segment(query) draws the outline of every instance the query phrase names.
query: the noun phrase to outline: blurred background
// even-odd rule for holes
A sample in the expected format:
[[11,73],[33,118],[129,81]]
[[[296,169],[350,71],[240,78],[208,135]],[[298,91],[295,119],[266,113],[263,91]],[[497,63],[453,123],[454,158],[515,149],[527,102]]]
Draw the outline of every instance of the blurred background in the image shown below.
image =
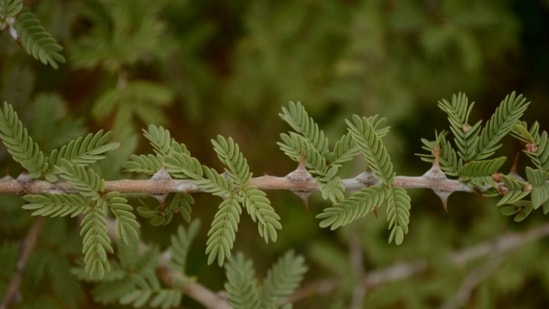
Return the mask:
[[[344,120],[354,114],[366,115],[381,114],[392,128],[385,140],[398,175],[421,175],[430,167],[414,154],[422,152],[420,138],[434,139],[435,133],[448,127],[444,113],[437,108],[437,101],[463,91],[476,103],[471,120],[487,119],[505,96],[515,90],[533,102],[526,114],[526,121],[540,121],[542,129],[547,129],[549,90],[549,0],[520,1],[406,0],[273,1],[89,0],[29,0],[24,2],[39,16],[45,27],[62,43],[67,61],[57,71],[32,59],[4,32],[0,34],[0,100],[12,103],[34,138],[46,152],[77,136],[101,129],[112,130],[122,147],[99,167],[107,179],[137,177],[123,173],[120,167],[130,154],[151,152],[140,132],[149,124],[164,125],[205,164],[220,168],[209,140],[217,135],[232,136],[239,144],[255,176],[266,174],[282,176],[295,169],[295,163],[283,155],[276,145],[280,133],[290,130],[277,114],[290,101],[300,101],[333,141],[345,131]],[[309,268],[303,287],[295,296],[295,308],[541,308],[549,306],[548,240],[526,241],[517,249],[455,264],[455,255],[509,233],[520,233],[544,224],[546,218],[538,211],[519,224],[499,213],[494,201],[474,194],[452,194],[447,214],[433,192],[411,189],[412,201],[410,232],[401,246],[388,245],[386,223],[383,211],[337,231],[321,230],[315,217],[327,205],[317,193],[310,197],[310,210],[291,192],[267,192],[284,225],[276,244],[264,244],[250,219],[243,215],[235,247],[252,259],[260,277],[275,259],[291,247],[306,257]],[[47,222],[23,283],[23,292],[34,296],[20,307],[94,308],[92,288],[70,277],[68,262],[80,257],[78,230],[73,220],[53,219]],[[220,200],[197,194],[192,216],[202,218],[201,234],[193,246],[188,273],[214,291],[223,290],[224,270],[205,263],[205,235]],[[6,263],[0,267],[0,288],[5,287],[13,269],[7,266],[18,259],[11,247],[23,238],[33,218],[19,208],[23,201],[13,196],[0,197],[0,236]],[[151,227],[143,220],[143,239],[166,246],[180,218],[164,227]],[[397,264],[412,272],[395,281],[384,272],[381,282],[364,284],[372,275]],[[520,150],[518,142],[508,138],[500,153],[509,156],[506,169]],[[20,172],[1,147],[0,167],[14,177]],[[362,171],[361,161],[347,166],[342,176],[353,177]],[[187,308],[201,308],[190,299],[184,300]],[[106,308],[121,308],[116,305],[100,305]]]

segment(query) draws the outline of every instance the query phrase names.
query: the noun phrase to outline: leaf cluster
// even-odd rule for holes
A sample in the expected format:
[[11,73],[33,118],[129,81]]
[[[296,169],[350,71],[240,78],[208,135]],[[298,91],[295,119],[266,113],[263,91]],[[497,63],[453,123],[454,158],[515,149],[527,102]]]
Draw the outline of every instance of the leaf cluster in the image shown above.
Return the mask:
[[89,273],[101,277],[110,269],[107,254],[112,252],[111,240],[107,233],[106,218],[109,210],[115,217],[116,233],[124,242],[130,242],[138,239],[138,233],[139,225],[131,207],[126,199],[116,192],[104,193],[104,179],[89,166],[105,158],[105,153],[118,147],[118,143],[109,143],[112,134],[101,131],[74,139],[59,148],[53,150],[47,157],[40,149],[38,145],[29,135],[12,106],[5,102],[0,113],[0,138],[15,161],[28,171],[28,177],[36,179],[44,178],[53,182],[62,179],[74,187],[77,193],[46,192],[39,194],[31,194],[24,196],[26,203],[23,208],[32,211],[32,215],[51,216],[75,216],[82,215],[81,228],[80,234],[83,238],[83,249],[85,268]]
[[[389,241],[400,244],[408,231],[410,199],[404,189],[391,187],[395,176],[391,160],[381,138],[389,132],[389,127],[383,126],[384,119],[377,116],[365,117],[353,116],[351,120],[346,120],[348,132],[341,137],[330,151],[328,139],[313,119],[309,116],[301,103],[295,103],[291,102],[288,107],[284,107],[280,115],[295,131],[281,134],[282,141],[278,143],[283,152],[293,160],[298,161],[303,157],[305,161],[305,165],[315,177],[324,198],[329,199],[334,205],[325,209],[317,218],[321,219],[320,226],[335,229],[354,221],[380,206],[386,205],[390,231]],[[342,164],[352,160],[361,153],[367,163],[367,168],[371,170],[380,183],[375,186],[363,189],[346,198],[344,193],[345,189],[337,173]]]
[[290,308],[290,304],[284,304],[284,300],[299,286],[304,274],[307,270],[303,257],[296,255],[293,251],[289,251],[283,256],[272,266],[262,284],[258,284],[252,262],[244,257],[243,253],[239,253],[229,259],[228,263],[225,266],[227,281],[224,288],[227,290],[229,301],[235,309],[252,308]]
[[38,17],[31,11],[23,7],[23,0],[2,0],[0,3],[0,30],[8,29],[12,38],[20,43],[27,53],[44,64],[50,65],[57,70],[59,63],[64,63],[65,59],[61,52],[64,49],[42,25]]
[[[127,171],[152,174],[162,168],[166,169],[172,177],[190,180],[203,191],[223,198],[209,230],[206,252],[209,256],[208,260],[209,264],[216,260],[220,266],[230,256],[230,252],[235,241],[242,209],[246,210],[254,222],[257,222],[259,235],[267,242],[277,240],[277,230],[281,229],[280,218],[274,210],[264,192],[249,183],[252,176],[246,160],[233,139],[219,136],[211,143],[220,161],[226,166],[223,174],[207,166],[203,165],[195,158],[191,154],[184,144],[176,142],[171,136],[168,130],[161,127],[151,125],[143,134],[150,142],[155,154],[139,155],[132,155],[124,167]],[[178,198],[183,213],[189,213],[192,200]],[[159,209],[149,211],[148,216],[154,216],[153,211],[161,211]],[[168,207],[169,211],[174,212],[175,207]],[[145,214],[145,209],[141,208],[141,213]]]

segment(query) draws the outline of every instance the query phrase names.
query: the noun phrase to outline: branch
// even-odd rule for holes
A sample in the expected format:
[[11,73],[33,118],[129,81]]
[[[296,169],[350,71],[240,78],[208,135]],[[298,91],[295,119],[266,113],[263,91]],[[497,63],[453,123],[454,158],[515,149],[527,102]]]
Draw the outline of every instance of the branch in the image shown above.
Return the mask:
[[[193,193],[202,191],[189,180],[167,179],[158,179],[152,178],[145,180],[138,180],[126,179],[109,181],[105,181],[105,192],[116,191],[123,193],[142,193],[157,194],[175,192]],[[34,194],[45,192],[56,192],[75,193],[79,192],[73,186],[65,182],[53,183],[41,180],[32,180],[27,178],[25,174],[21,174],[17,179],[7,176],[0,179],[0,193],[9,193],[21,195]],[[424,175],[415,177],[405,176],[397,176],[394,181],[393,186],[411,189],[420,188],[446,192],[474,192],[474,190],[466,184],[457,180],[432,178]],[[294,177],[260,176],[251,179],[250,184],[256,186],[262,190],[288,190],[304,192],[318,191],[318,185],[314,179],[301,180]],[[378,183],[377,179],[370,173],[364,172],[353,178],[343,179],[342,183],[346,190],[358,190]]]
[[16,268],[12,276],[8,285],[1,304],[0,305],[0,309],[5,309],[9,307],[18,294],[19,288],[21,284],[23,277],[24,270],[30,256],[35,247],[41,230],[45,221],[45,218],[41,217],[35,220],[29,230],[21,247],[21,252],[20,257],[16,265]]
[[[199,283],[179,272],[172,269],[169,265],[169,254],[162,254],[158,262],[157,273],[167,286],[175,287],[177,282],[185,282],[181,288],[181,292],[187,295],[207,308],[224,309],[231,309],[231,307],[223,296],[220,294],[215,293]],[[109,235],[112,239],[116,239],[116,228],[114,220],[108,218],[107,223],[107,228]],[[147,250],[147,245],[143,243],[139,243],[139,250],[141,254]]]
[[[549,223],[545,224],[521,233],[510,233],[474,246],[450,253],[449,264],[453,266],[461,266],[473,260],[485,257],[500,257],[504,254],[530,242],[532,242],[544,237],[549,236]],[[363,288],[373,288],[391,282],[408,278],[429,270],[429,262],[425,258],[406,262],[398,263],[386,268],[370,272],[362,281]],[[287,301],[293,303],[302,299],[318,294],[326,294],[331,293],[340,287],[339,279],[336,278],[332,279],[327,279],[310,283],[297,290]],[[478,278],[472,278],[468,280],[478,280]]]

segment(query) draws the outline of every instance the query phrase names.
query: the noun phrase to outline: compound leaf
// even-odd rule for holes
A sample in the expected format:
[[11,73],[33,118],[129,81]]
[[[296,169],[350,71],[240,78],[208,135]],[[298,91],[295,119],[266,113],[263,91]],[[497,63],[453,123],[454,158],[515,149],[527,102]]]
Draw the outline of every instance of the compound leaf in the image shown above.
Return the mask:
[[18,15],[14,24],[14,27],[19,37],[18,37],[23,47],[27,53],[44,64],[49,65],[56,69],[58,68],[58,63],[64,63],[65,59],[61,53],[63,49],[61,45],[51,36],[41,24],[40,21],[36,15],[27,9],[23,9],[22,13]]
[[27,130],[19,119],[17,114],[14,110],[13,107],[6,102],[4,102],[2,110],[0,114],[0,137],[13,159],[26,169],[31,178],[37,178],[46,172],[48,168],[48,163],[39,147],[29,135]]
[[328,227],[332,230],[336,229],[366,215],[373,209],[382,205],[387,195],[387,189],[377,186],[364,188],[357,192],[342,202],[330,207],[324,209],[322,213],[317,215],[316,218],[321,219],[319,226],[323,228]]
[[289,251],[276,262],[268,272],[260,292],[260,297],[263,308],[276,308],[281,305],[281,302],[287,298],[299,285],[307,269],[304,258],[301,256],[296,256],[293,251]]
[[39,216],[57,217],[68,216],[75,217],[85,210],[89,203],[83,196],[76,194],[66,194],[64,193],[54,194],[47,192],[40,194],[27,195],[22,198],[29,203],[22,206],[25,210],[32,210],[32,215]]
[[346,120],[349,132],[351,133],[356,144],[368,162],[370,167],[378,178],[388,185],[390,185],[394,178],[393,166],[391,162],[386,148],[383,144],[372,123],[370,118],[354,115],[351,120]]
[[243,254],[239,252],[235,257],[229,259],[229,260],[225,267],[227,282],[225,288],[228,294],[229,301],[234,308],[245,309],[257,309],[262,308],[259,297],[258,290],[255,283],[255,273],[253,267],[252,262],[246,259]]
[[210,230],[208,232],[208,236],[206,252],[208,255],[208,264],[213,263],[216,259],[219,266],[222,266],[226,258],[230,257],[230,252],[233,246],[235,239],[241,212],[241,208],[237,201],[233,198],[228,198],[221,203],[212,223]]

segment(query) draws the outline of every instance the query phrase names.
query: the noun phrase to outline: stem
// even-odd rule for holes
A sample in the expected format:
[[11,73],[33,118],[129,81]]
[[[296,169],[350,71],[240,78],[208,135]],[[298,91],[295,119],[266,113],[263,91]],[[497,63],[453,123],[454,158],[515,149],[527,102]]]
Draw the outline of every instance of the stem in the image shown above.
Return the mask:
[[[175,179],[152,179],[144,180],[123,179],[121,180],[105,181],[105,192],[116,191],[123,193],[143,193],[145,194],[178,192],[193,193],[202,191],[191,181]],[[75,193],[79,192],[72,185],[63,182],[53,183],[41,180],[20,180],[7,176],[0,179],[0,193],[9,193],[21,195],[32,194],[36,194],[44,192],[56,192]],[[414,189],[418,188],[431,189],[435,191],[454,192],[474,192],[474,190],[466,184],[457,180],[449,179],[440,180],[422,176],[397,176],[394,181],[393,186],[408,189]],[[254,185],[263,190],[292,190],[306,192],[318,191],[318,185],[314,179],[303,182],[298,182],[287,178],[289,177],[265,176],[261,176],[252,178],[250,184]],[[361,174],[354,178],[343,179],[342,184],[348,190],[358,190],[378,183],[373,180],[364,180]]]

